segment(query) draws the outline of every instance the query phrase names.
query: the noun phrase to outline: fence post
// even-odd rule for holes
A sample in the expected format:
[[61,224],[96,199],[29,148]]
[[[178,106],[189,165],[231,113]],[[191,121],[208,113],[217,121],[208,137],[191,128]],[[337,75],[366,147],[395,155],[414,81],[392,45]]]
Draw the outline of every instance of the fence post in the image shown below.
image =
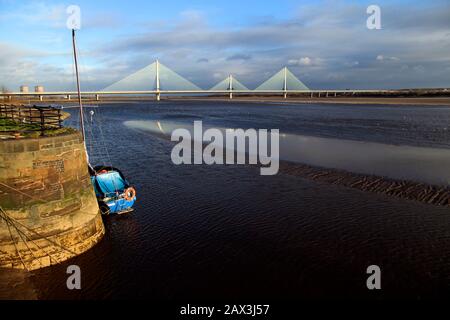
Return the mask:
[[44,136],[45,124],[44,113],[42,109],[39,109],[40,115],[40,120],[41,132],[41,136]]
[[18,108],[18,121],[19,123],[23,123],[22,114],[22,108],[20,105]]
[[61,114],[61,110],[59,109],[57,110],[58,118],[58,128],[61,128],[62,127]]

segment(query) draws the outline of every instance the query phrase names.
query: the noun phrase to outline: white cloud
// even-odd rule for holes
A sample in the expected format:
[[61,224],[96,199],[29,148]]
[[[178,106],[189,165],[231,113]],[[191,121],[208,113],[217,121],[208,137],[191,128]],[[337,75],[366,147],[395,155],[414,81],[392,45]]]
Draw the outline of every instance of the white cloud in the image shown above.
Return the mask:
[[322,59],[318,58],[311,58],[307,56],[306,57],[302,57],[298,59],[292,59],[288,60],[288,64],[290,65],[297,66],[308,66],[319,65],[323,62]]
[[[448,12],[438,6],[422,18],[421,22],[426,28],[417,25],[417,15],[423,13],[418,9],[396,4],[392,7],[398,10],[386,10],[384,21],[392,23],[382,33],[366,30],[364,22],[357,23],[364,15],[365,10],[360,4],[325,7],[313,4],[299,16],[283,19],[268,20],[264,24],[248,22],[244,24],[224,26],[216,23],[210,24],[205,14],[199,11],[187,11],[156,25],[143,25],[141,21],[126,20],[131,28],[139,26],[139,31],[129,32],[127,27],[111,31],[108,37],[99,37],[94,43],[81,42],[81,50],[88,51],[90,69],[86,72],[98,90],[152,62],[157,57],[165,64],[185,77],[189,77],[197,84],[206,88],[231,73],[250,88],[255,87],[288,63],[292,72],[312,88],[377,88],[433,85],[448,86],[448,69],[450,65],[450,45]],[[71,78],[64,80],[66,76],[65,68],[60,68],[63,63],[71,64],[71,58],[48,58],[67,48],[55,45],[57,35],[52,39],[56,33],[45,29],[46,44],[42,46],[44,53],[27,51],[17,48],[9,55],[16,59],[6,63],[4,47],[0,47],[0,73],[5,81],[16,86],[32,76],[38,81],[43,80],[55,88],[72,88]],[[22,12],[19,5],[14,16],[24,29],[31,30],[29,23],[42,34],[41,21],[47,27],[65,23],[64,6],[46,6],[39,2],[33,2],[28,9]],[[106,20],[119,20],[102,17],[90,24],[96,26],[108,24]],[[404,13],[401,22],[387,15],[400,10]],[[426,71],[423,77],[412,76],[421,69],[412,69],[419,64]],[[27,43],[27,38],[16,40]],[[0,14],[0,19],[5,19],[5,14]],[[10,20],[14,14],[6,14]],[[15,70],[15,65],[21,66],[19,70]],[[70,43],[66,50],[70,53]],[[198,61],[210,61],[205,64]],[[37,58],[40,53],[44,58]]]
[[376,58],[377,61],[397,61],[401,60],[399,58],[394,56],[390,57],[386,57],[383,55],[378,55]]
[[31,2],[19,7],[13,12],[11,12],[0,14],[0,21],[4,20],[5,23],[9,21],[14,21],[14,23],[19,23],[35,25],[38,24],[42,26],[43,25],[55,28],[60,28],[65,26],[66,14],[66,6],[61,4],[55,5],[49,5],[42,2]]
[[301,65],[311,65],[312,63],[312,62],[311,58],[307,57],[302,57],[304,58],[299,58],[301,59],[297,62]]

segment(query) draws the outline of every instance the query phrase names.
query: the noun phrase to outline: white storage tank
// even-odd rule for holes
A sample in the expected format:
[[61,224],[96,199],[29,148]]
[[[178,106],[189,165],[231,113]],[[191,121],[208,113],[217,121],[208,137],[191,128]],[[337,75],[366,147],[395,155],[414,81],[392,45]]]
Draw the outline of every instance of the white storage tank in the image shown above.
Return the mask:
[[44,87],[40,85],[36,85],[38,86],[35,86],[35,91],[36,93],[40,93],[44,92]]

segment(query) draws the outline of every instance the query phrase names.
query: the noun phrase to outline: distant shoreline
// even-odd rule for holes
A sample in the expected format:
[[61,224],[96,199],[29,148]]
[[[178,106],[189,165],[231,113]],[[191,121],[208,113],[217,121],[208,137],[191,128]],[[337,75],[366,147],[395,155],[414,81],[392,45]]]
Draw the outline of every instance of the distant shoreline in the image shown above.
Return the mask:
[[167,100],[176,100],[201,101],[206,100],[210,101],[249,102],[272,103],[284,103],[288,104],[292,103],[307,104],[362,104],[405,105],[443,106],[450,106],[450,97],[335,97],[321,98],[289,97],[285,99],[281,97],[235,97],[231,100],[225,97],[207,97],[203,98],[193,97],[185,97],[183,98],[170,98]]
[[[161,97],[161,101],[211,101],[237,103],[241,102],[250,103],[270,103],[293,104],[336,104],[359,105],[402,105],[406,106],[410,105],[421,106],[445,106],[450,107],[450,97],[441,96],[437,97],[348,97],[343,96],[339,97],[316,97],[312,98],[308,97],[289,97],[285,98],[276,96],[244,96],[234,95],[232,100],[227,96],[206,96],[202,97],[194,96],[165,96]],[[120,103],[126,103],[150,101],[156,102],[154,96],[136,97],[101,97],[98,101],[89,97],[83,98],[83,102],[91,104]],[[66,99],[50,99],[52,98],[41,101],[34,99],[16,99],[11,102],[6,101],[3,103],[22,104],[43,104],[43,103],[77,104],[77,100],[73,99],[69,101]]]

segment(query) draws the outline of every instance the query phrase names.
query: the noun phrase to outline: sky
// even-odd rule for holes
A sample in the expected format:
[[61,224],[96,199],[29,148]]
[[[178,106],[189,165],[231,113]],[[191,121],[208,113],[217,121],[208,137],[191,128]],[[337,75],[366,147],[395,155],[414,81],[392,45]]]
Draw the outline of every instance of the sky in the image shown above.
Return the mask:
[[[75,90],[75,83],[70,30],[66,26],[67,15],[66,8],[70,5],[78,5],[81,10],[81,29],[77,32],[82,90],[100,90],[151,63],[156,59],[199,86],[208,89],[231,73],[248,88],[254,88],[286,65],[310,89],[369,89],[450,87],[450,0],[421,1],[387,0],[355,1],[229,0],[225,1],[213,0],[94,1],[76,0],[72,2],[52,1],[0,0],[0,85],[17,92],[20,85],[43,85],[46,91]],[[368,29],[366,22],[370,15],[366,12],[368,5],[378,5],[381,11],[381,29]]]

